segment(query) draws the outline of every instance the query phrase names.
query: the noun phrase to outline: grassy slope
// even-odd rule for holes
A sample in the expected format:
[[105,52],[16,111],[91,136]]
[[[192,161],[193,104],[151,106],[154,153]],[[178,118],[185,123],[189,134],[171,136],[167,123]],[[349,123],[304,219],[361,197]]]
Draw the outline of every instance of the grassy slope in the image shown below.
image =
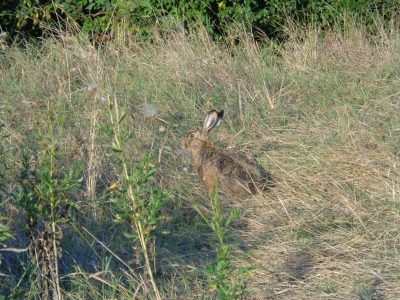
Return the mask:
[[[359,30],[346,34],[328,34],[323,38],[311,29],[305,35],[296,34],[282,47],[271,43],[259,48],[243,34],[240,46],[220,46],[210,41],[206,35],[175,33],[168,39],[149,45],[117,40],[99,52],[80,39],[66,35],[57,40],[49,40],[39,49],[30,46],[26,50],[5,48],[0,55],[0,121],[3,127],[1,141],[6,161],[6,190],[13,191],[21,163],[21,150],[28,149],[40,155],[49,139],[46,121],[46,105],[49,100],[56,115],[55,139],[59,142],[62,164],[79,168],[86,174],[81,192],[74,197],[81,207],[73,222],[65,227],[64,252],[61,269],[67,298],[91,298],[132,297],[137,278],[124,274],[122,265],[81,228],[87,228],[127,263],[133,250],[121,234],[121,228],[112,224],[110,210],[100,197],[115,177],[116,164],[108,155],[111,139],[107,121],[107,105],[100,97],[115,97],[129,114],[127,120],[130,132],[129,153],[134,161],[153,145],[160,160],[160,185],[174,191],[173,200],[165,212],[164,235],[160,235],[158,248],[163,290],[167,298],[198,298],[204,285],[201,270],[214,255],[209,246],[212,236],[202,226],[191,206],[191,199],[199,200],[206,209],[205,190],[190,165],[190,156],[180,149],[180,140],[188,130],[201,124],[206,112],[213,108],[225,108],[227,117],[212,137],[215,144],[244,153],[254,158],[274,175],[277,184],[269,193],[235,203],[223,198],[225,206],[238,206],[243,217],[233,229],[236,238],[232,243],[239,263],[247,261],[256,266],[249,280],[249,291],[254,299],[314,299],[325,298],[395,299],[400,297],[399,280],[400,178],[399,163],[400,129],[400,42],[398,33],[383,33],[371,43]],[[21,272],[21,261],[11,255],[3,262],[2,269],[13,274],[4,281],[4,292],[17,283]],[[143,105],[147,101],[160,110],[160,120],[143,118]],[[100,87],[99,97],[91,98],[86,87],[94,83]],[[7,198],[3,207],[9,214],[17,215],[11,198]],[[10,224],[17,237],[22,235],[18,218]],[[97,185],[87,188],[89,166]],[[99,199],[88,199],[91,190],[95,190]],[[104,271],[90,278],[89,273]],[[21,238],[13,242],[23,246]],[[21,282],[21,289],[30,284]]]

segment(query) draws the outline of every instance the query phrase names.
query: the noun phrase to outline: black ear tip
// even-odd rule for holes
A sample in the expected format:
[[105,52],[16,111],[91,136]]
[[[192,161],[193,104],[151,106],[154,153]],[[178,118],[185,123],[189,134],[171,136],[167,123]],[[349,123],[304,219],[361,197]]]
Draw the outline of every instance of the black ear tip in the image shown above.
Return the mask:
[[216,113],[219,119],[222,119],[224,115],[224,111],[222,108],[222,110],[218,112],[217,110],[211,110],[209,113],[209,115]]

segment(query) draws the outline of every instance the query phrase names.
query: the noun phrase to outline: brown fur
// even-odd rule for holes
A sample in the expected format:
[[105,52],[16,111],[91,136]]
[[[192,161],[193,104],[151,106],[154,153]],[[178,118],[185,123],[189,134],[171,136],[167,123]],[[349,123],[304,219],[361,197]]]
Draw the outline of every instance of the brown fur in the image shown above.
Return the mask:
[[225,150],[216,147],[210,144],[208,136],[208,132],[217,125],[222,117],[223,112],[211,111],[205,121],[202,129],[191,132],[182,142],[183,148],[189,149],[192,154],[194,168],[199,176],[203,179],[206,185],[208,192],[212,192],[217,188],[232,196],[242,196],[248,194],[254,194],[265,190],[269,185],[271,181],[271,177],[265,170],[257,168],[247,157],[241,155],[229,153]]

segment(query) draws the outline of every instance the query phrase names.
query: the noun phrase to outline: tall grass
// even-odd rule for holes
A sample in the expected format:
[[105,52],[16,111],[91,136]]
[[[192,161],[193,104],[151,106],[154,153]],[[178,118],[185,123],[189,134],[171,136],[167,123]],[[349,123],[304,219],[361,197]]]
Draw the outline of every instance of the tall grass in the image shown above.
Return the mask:
[[[79,209],[71,213],[71,220],[63,227],[62,256],[59,266],[60,284],[64,298],[119,299],[148,298],[154,295],[142,267],[135,264],[132,243],[122,233],[129,230],[129,224],[114,224],[115,212],[109,201],[110,188],[121,178],[119,159],[112,155],[114,127],[110,124],[107,98],[117,102],[120,110],[125,112],[124,153],[133,165],[138,164],[145,153],[154,150],[158,166],[155,182],[159,188],[173,191],[173,197],[163,209],[155,240],[157,272],[153,276],[162,299],[211,298],[204,267],[215,262],[215,236],[191,206],[194,198],[203,212],[212,214],[201,179],[194,174],[189,155],[180,148],[180,140],[191,129],[200,125],[206,112],[213,108],[224,108],[227,116],[211,138],[215,144],[254,158],[274,175],[275,185],[268,193],[236,202],[221,196],[222,214],[234,208],[241,210],[241,218],[231,225],[232,237],[227,240],[234,265],[255,266],[247,281],[247,292],[252,298],[317,299],[324,297],[370,299],[380,297],[395,299],[400,296],[399,248],[400,200],[399,148],[400,134],[399,80],[400,76],[400,36],[396,29],[378,29],[379,35],[369,36],[361,29],[349,28],[345,31],[322,32],[316,28],[290,29],[290,39],[283,45],[268,41],[260,45],[242,31],[232,32],[224,43],[215,43],[203,30],[191,33],[178,30],[161,36],[152,43],[140,43],[120,32],[105,47],[95,48],[82,35],[64,33],[44,41],[41,46],[7,47],[0,53],[0,110],[1,138],[6,166],[1,191],[9,199],[2,208],[11,217],[8,225],[15,238],[9,245],[22,248],[26,242],[21,234],[24,215],[17,211],[13,191],[17,188],[15,182],[22,166],[22,153],[28,148],[40,159],[45,155],[50,135],[58,150],[57,166],[83,174],[83,181],[79,191],[69,196]],[[0,290],[2,294],[35,298],[35,294],[24,294],[29,281],[26,256],[12,253],[2,256]],[[53,130],[48,130],[48,102],[54,111]],[[99,96],[95,99],[91,93],[94,86]]]

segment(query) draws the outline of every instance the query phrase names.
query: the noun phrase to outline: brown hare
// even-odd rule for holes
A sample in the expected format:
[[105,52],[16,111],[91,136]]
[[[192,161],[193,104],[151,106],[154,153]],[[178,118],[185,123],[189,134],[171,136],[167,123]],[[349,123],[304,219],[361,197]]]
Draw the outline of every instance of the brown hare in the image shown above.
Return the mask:
[[263,169],[258,167],[244,156],[228,152],[229,151],[214,146],[210,143],[208,135],[211,130],[218,125],[223,117],[224,111],[211,110],[208,114],[204,121],[203,128],[192,132],[182,141],[182,147],[191,151],[194,167],[197,173],[204,181],[209,193],[218,189],[231,196],[238,197],[263,191],[267,189],[271,183],[271,175]]

